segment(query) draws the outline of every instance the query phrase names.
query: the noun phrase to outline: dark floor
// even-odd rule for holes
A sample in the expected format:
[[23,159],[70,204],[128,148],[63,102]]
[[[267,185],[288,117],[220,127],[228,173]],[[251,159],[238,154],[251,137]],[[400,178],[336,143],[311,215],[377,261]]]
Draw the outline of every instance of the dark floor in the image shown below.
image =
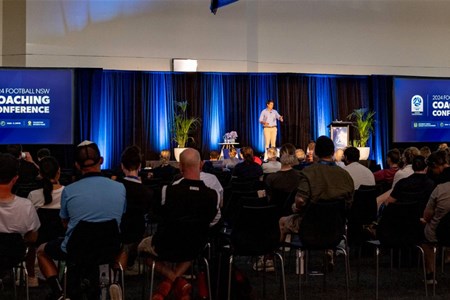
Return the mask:
[[[383,254],[380,263],[380,282],[379,299],[425,299],[425,292],[422,269],[416,266],[418,260],[413,254],[402,257],[403,264],[401,268],[390,269],[390,258],[389,254]],[[326,289],[323,285],[323,276],[309,276],[308,281],[302,283],[302,299],[346,299],[344,259],[340,256],[336,258],[334,270],[326,276]],[[283,299],[280,287],[280,272],[273,272],[269,273],[252,271],[253,259],[241,257],[237,259],[235,264],[239,270],[247,276],[251,283],[256,299],[270,299],[274,300]],[[361,260],[361,270],[359,284],[357,280],[357,258],[352,254],[351,264],[350,299],[375,299],[375,256],[365,255]],[[292,252],[286,259],[287,299],[298,299],[298,278],[295,274],[295,259]],[[138,275],[126,276],[126,300],[142,299],[143,276]],[[436,296],[432,299],[450,299],[450,266],[447,265],[446,273],[441,273],[439,266],[437,276]],[[39,288],[30,288],[30,300],[46,299],[48,289],[43,282]],[[321,253],[315,252],[310,255],[310,271],[321,270]],[[0,299],[12,299],[10,285],[5,285],[4,290],[0,292]],[[225,289],[220,289],[218,293],[220,299],[226,299]],[[25,299],[23,289],[19,291],[19,299]],[[430,298],[433,293],[431,285],[428,291]],[[213,287],[213,296],[216,295],[217,288]],[[243,296],[234,299],[243,300]],[[167,299],[173,299],[172,295]],[[263,288],[264,282],[267,287]],[[194,294],[196,289],[194,283]]]

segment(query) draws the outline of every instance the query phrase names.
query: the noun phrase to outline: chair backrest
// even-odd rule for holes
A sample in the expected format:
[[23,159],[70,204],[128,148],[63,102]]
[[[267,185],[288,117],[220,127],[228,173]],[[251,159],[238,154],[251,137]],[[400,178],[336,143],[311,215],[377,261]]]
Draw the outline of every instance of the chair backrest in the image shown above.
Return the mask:
[[438,242],[442,245],[446,246],[450,246],[450,212],[448,212],[440,221],[436,229],[436,235]]
[[279,246],[280,233],[278,223],[279,219],[276,213],[277,209],[275,205],[261,206],[256,207],[250,206],[241,206],[232,227],[231,238],[232,248],[236,254],[249,256],[262,255],[272,252]]
[[20,233],[0,233],[0,270],[5,270],[10,269],[15,266],[23,260],[25,256],[26,252],[26,247],[24,239]]
[[349,214],[348,223],[349,221],[349,226],[356,225],[361,225],[370,224],[376,220],[377,216],[377,201],[378,191],[375,186],[361,186],[359,189],[355,190],[353,201]]
[[36,244],[39,245],[59,237],[63,237],[65,233],[65,229],[62,223],[61,219],[59,215],[61,209],[38,208],[37,212],[41,225],[38,231],[38,238]]
[[[197,257],[205,247],[208,240],[209,225],[202,220],[193,216],[186,216],[170,222],[165,222],[163,226],[158,226],[157,233],[154,237],[155,249],[160,259],[164,261],[177,262],[191,261]],[[156,241],[157,237],[160,241]]]
[[331,249],[337,246],[343,238],[345,234],[346,213],[345,208],[345,200],[337,199],[332,200],[319,200],[315,203],[309,203],[306,209],[299,227],[299,235],[302,245],[311,249]]
[[120,238],[119,229],[116,219],[100,222],[93,222],[81,221],[77,224],[72,233],[67,244],[68,261],[72,262],[78,265],[80,264],[97,265],[109,263],[113,262],[120,249]]
[[383,211],[377,227],[377,238],[380,240],[381,244],[390,247],[412,246],[423,240],[423,227],[420,221],[423,213],[423,207],[422,203],[417,201],[405,202],[398,202],[388,204]]

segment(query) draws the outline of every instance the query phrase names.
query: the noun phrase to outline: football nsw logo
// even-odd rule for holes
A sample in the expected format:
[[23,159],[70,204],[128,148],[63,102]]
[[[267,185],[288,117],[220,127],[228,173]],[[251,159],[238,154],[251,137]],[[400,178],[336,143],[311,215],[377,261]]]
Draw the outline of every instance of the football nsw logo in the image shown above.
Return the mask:
[[424,103],[422,96],[418,95],[414,95],[411,99],[411,114],[414,115],[422,115],[423,113],[423,109]]

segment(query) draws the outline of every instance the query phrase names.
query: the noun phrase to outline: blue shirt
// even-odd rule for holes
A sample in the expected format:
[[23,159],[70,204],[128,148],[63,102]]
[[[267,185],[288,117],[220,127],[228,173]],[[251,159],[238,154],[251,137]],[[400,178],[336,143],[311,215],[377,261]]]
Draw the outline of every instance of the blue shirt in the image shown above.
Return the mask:
[[259,120],[261,122],[269,123],[270,124],[264,126],[276,126],[277,124],[277,119],[281,118],[280,117],[279,113],[275,110],[273,109],[269,111],[267,108],[261,112]]
[[72,232],[79,221],[101,222],[115,218],[119,226],[126,207],[126,193],[124,185],[96,173],[90,174],[80,180],[65,187],[62,194],[61,203],[60,217],[69,221],[64,241],[60,248],[66,253],[66,246]]

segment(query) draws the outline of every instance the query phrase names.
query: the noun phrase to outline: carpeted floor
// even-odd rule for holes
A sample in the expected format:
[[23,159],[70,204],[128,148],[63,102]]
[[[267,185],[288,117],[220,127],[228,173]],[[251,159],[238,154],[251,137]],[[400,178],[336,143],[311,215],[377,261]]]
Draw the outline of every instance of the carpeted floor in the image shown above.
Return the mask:
[[[422,268],[417,267],[418,258],[414,255],[404,255],[401,268],[390,269],[390,258],[389,253],[384,253],[380,259],[379,299],[425,299]],[[340,256],[336,258],[334,270],[327,275],[324,288],[323,276],[309,276],[307,281],[302,281],[302,299],[346,299],[344,259]],[[274,300],[283,299],[280,281],[280,272],[259,272],[253,271],[252,266],[255,260],[247,257],[236,258],[235,265],[238,270],[248,278],[251,284],[254,299],[269,299]],[[358,260],[352,252],[351,262],[350,299],[375,299],[375,257],[370,254],[364,255],[361,260],[360,275],[359,283],[357,279],[357,272]],[[298,278],[295,274],[295,258],[292,253],[287,253],[285,261],[286,265],[287,299],[298,299]],[[126,300],[143,299],[148,299],[148,296],[142,297],[143,275],[126,275]],[[436,296],[432,299],[450,299],[450,269],[448,265],[445,273],[437,272]],[[226,278],[227,272],[225,268],[219,290],[216,289],[217,277],[213,274],[213,297],[217,294],[219,299],[226,299]],[[37,288],[30,288],[30,299],[35,300],[45,299],[49,289],[44,282]],[[309,272],[321,271],[322,253],[314,252],[310,254]],[[13,299],[11,285],[6,281],[3,288],[0,292],[0,299]],[[19,299],[25,299],[23,288],[19,288]],[[213,262],[211,266],[213,273],[216,274],[217,263]],[[428,291],[430,297],[433,293],[431,284]],[[233,299],[243,300],[243,296],[238,296]],[[196,286],[194,280],[194,293],[196,296]],[[233,285],[233,295],[237,286]],[[167,299],[174,299],[173,294]]]

